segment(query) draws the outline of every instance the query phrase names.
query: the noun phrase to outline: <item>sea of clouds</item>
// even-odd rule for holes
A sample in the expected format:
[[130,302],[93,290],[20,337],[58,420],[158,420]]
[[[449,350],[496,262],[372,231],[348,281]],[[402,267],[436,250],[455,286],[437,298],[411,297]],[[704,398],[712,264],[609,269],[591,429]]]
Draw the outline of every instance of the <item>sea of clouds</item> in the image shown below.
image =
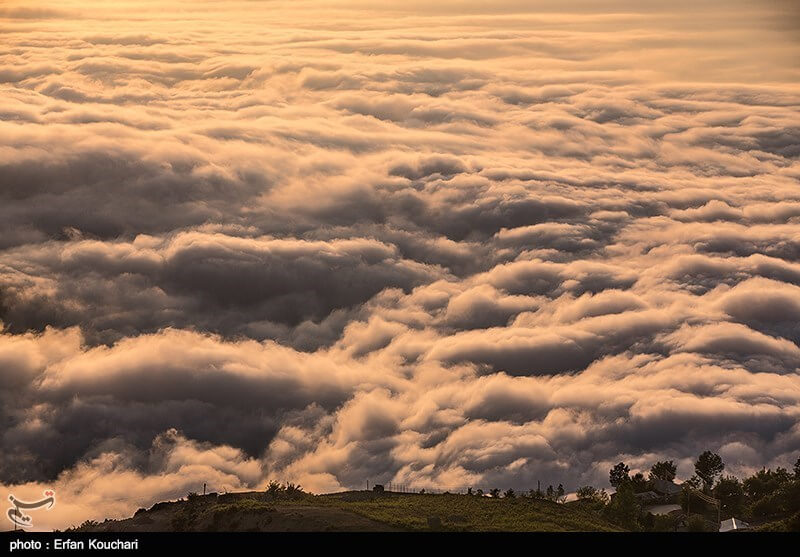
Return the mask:
[[296,481],[316,493],[390,482],[417,488],[534,488],[537,482],[606,486],[608,467],[621,460],[644,471],[657,459],[674,459],[686,478],[699,451],[716,450],[733,474],[795,462],[800,450],[800,13],[790,2],[612,2],[601,11],[593,2],[477,2],[3,2],[0,12],[0,487],[25,500],[54,487],[58,505],[34,517],[38,528],[130,515],[137,508],[194,491],[259,489],[271,479]]

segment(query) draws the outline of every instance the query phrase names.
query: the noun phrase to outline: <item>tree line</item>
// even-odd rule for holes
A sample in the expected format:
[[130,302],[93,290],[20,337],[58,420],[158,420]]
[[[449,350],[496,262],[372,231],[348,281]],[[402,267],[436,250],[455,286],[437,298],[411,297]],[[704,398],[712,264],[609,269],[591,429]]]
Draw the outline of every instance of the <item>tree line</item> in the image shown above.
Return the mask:
[[591,486],[584,486],[577,490],[578,501],[594,506],[613,522],[632,530],[673,530],[682,520],[689,530],[716,529],[716,521],[733,517],[754,522],[766,529],[800,531],[800,457],[791,471],[780,466],[774,470],[763,468],[752,475],[741,479],[731,474],[724,474],[725,465],[720,455],[706,450],[696,460],[693,475],[682,483],[680,491],[671,502],[679,503],[683,512],[665,516],[655,516],[645,511],[635,495],[656,490],[656,480],[674,482],[678,468],[672,460],[660,461],[653,464],[647,476],[640,472],[633,474],[623,461],[609,469],[609,482],[616,491],[613,498]]
[[[673,460],[656,461],[646,473],[640,472],[633,473],[626,463],[620,462],[609,469],[609,483],[614,489],[613,495],[601,488],[585,484],[576,490],[576,504],[599,513],[608,520],[628,530],[673,531],[682,526],[691,531],[718,530],[719,521],[732,517],[750,522],[761,529],[784,531],[800,531],[800,457],[791,470],[781,467],[773,469],[763,468],[752,475],[741,479],[731,474],[725,474],[725,464],[721,456],[710,451],[705,451],[697,457],[692,476],[678,485],[671,494],[655,493],[655,503],[672,503],[680,505],[680,510],[666,515],[653,515],[636,495],[659,491],[659,480],[674,483],[677,475],[677,466]],[[514,498],[521,497],[565,503],[567,499],[563,484],[556,487],[549,486],[544,490],[538,488],[518,493],[513,490],[490,489],[487,495],[481,490],[468,489],[467,494],[497,498]]]

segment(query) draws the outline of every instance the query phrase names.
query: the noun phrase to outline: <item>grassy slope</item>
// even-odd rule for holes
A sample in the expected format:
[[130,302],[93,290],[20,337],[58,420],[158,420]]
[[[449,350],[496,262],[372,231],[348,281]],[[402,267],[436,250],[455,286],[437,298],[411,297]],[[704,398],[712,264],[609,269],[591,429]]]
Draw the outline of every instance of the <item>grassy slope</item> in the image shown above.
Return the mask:
[[407,530],[430,530],[428,517],[436,517],[441,521],[443,530],[472,531],[610,531],[621,530],[591,511],[570,505],[566,506],[547,501],[540,501],[521,498],[511,499],[497,499],[459,495],[408,495],[389,495],[372,499],[348,501],[346,496],[326,496],[327,503],[378,521]]
[[592,511],[576,505],[561,505],[551,502],[526,499],[498,499],[460,495],[385,494],[378,496],[370,492],[351,492],[320,496],[304,494],[293,496],[270,496],[260,491],[215,497],[197,497],[190,500],[160,503],[146,511],[142,510],[130,519],[85,525],[78,530],[95,531],[363,531],[390,530],[423,531],[611,531],[620,530]]

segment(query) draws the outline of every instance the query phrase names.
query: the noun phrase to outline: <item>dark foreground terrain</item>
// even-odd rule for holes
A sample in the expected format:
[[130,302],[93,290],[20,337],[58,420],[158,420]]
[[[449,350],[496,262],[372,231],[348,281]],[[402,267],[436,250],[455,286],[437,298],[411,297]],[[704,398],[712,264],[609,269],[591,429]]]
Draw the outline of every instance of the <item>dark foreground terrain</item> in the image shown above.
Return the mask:
[[149,509],[141,509],[131,518],[99,523],[88,521],[74,530],[96,532],[196,531],[258,531],[269,532],[302,531],[347,531],[352,532],[395,531],[613,531],[619,528],[588,511],[543,500],[517,499],[499,499],[458,495],[409,494],[350,492],[328,495],[300,494],[294,497],[275,496],[261,491],[220,495],[192,496],[179,501],[158,503]]

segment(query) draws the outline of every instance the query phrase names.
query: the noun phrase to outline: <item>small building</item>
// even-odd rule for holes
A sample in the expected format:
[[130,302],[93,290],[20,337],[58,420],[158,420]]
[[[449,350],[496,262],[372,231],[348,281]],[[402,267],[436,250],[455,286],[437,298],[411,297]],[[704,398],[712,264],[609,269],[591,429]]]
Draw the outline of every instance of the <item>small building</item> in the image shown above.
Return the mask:
[[654,478],[650,481],[652,482],[653,491],[665,496],[674,496],[680,493],[682,488],[678,485],[671,481],[664,480],[662,479]]
[[651,507],[644,508],[643,510],[657,516],[664,516],[673,513],[682,511],[681,505],[677,504],[659,504]]
[[747,530],[751,527],[749,524],[739,519],[733,518],[725,520],[720,523],[719,532],[742,531]]
[[656,493],[652,491],[648,491],[644,492],[635,494],[636,501],[641,505],[652,504],[657,502],[660,500],[660,496]]

